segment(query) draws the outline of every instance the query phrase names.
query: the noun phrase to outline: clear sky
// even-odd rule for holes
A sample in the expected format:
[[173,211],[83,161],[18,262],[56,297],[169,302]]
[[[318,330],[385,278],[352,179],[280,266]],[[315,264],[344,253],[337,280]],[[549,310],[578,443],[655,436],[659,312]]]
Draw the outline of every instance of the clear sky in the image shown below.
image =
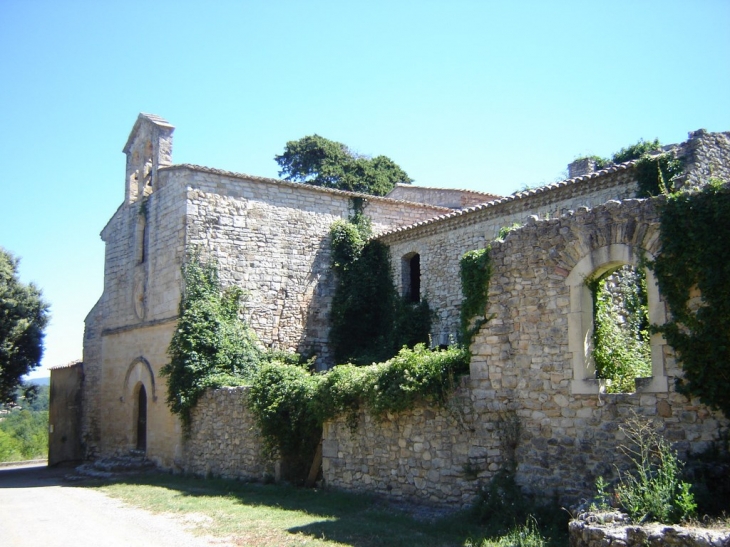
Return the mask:
[[139,112],[156,113],[175,125],[173,160],[274,178],[279,168],[272,158],[290,141],[315,133],[344,143],[361,154],[390,156],[420,185],[472,189],[501,194],[561,178],[569,161],[585,153],[607,156],[641,138],[680,143],[691,130],[730,131],[730,4],[729,0],[433,1],[301,1],[86,1],[0,0],[0,245],[21,258],[21,281],[37,283],[53,308],[42,367],[33,376],[48,376],[47,369],[82,357],[83,320],[102,293],[104,249],[99,233],[124,198],[124,144]]

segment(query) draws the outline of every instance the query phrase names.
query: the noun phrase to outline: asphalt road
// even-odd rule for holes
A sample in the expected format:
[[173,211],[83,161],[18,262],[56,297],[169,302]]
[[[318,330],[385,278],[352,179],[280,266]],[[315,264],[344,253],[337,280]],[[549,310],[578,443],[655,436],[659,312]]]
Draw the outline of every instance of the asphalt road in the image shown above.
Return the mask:
[[225,541],[195,536],[185,529],[183,522],[167,515],[158,515],[128,506],[99,492],[64,480],[70,469],[53,469],[38,463],[34,464],[0,468],[0,547],[24,547],[31,545],[50,547],[193,547],[225,546]]

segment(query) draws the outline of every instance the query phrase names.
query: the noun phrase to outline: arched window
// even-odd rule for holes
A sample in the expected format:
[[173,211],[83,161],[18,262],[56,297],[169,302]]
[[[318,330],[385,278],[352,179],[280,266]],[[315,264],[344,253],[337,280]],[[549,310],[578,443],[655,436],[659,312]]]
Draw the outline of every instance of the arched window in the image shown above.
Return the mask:
[[[594,294],[591,285],[605,280],[614,272],[625,265],[629,265],[636,269],[642,266],[639,257],[635,253],[633,247],[625,244],[614,244],[596,249],[581,259],[572,270],[566,279],[570,292],[570,310],[568,317],[569,350],[572,354],[573,379],[571,383],[571,391],[575,394],[596,394],[605,390],[607,380],[597,377],[595,360],[593,355],[594,345],[595,310]],[[652,334],[649,340],[651,368],[651,377],[640,381],[640,392],[667,392],[668,384],[664,366],[663,354],[664,338],[658,334]],[[646,282],[646,295],[649,324],[664,324],[665,314],[653,273],[649,270],[645,270]]]
[[402,276],[403,296],[408,302],[417,303],[421,301],[421,278],[420,255],[414,252],[406,255],[402,258]]

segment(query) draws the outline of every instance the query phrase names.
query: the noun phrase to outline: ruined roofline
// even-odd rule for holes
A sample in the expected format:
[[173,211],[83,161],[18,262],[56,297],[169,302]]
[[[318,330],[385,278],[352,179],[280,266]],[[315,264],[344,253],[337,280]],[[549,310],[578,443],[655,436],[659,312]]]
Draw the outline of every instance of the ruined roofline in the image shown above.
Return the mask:
[[454,211],[451,208],[426,204],[422,203],[396,199],[368,194],[323,187],[300,182],[295,182],[272,178],[238,173],[220,169],[190,164],[173,164],[175,165],[164,166],[159,168],[159,172],[187,170],[213,174],[231,178],[281,186],[302,190],[319,192],[346,197],[358,197],[363,198],[368,201],[379,201],[389,203],[400,203],[418,207],[425,210],[432,210],[436,213],[442,213]]
[[376,239],[385,239],[405,237],[410,232],[429,226],[436,228],[437,225],[462,217],[465,223],[469,221],[468,217],[480,212],[517,203],[528,198],[541,194],[548,194],[563,188],[576,186],[612,174],[629,170],[634,166],[637,160],[631,160],[621,164],[614,164],[595,172],[520,192],[456,211],[452,210],[447,214],[438,216],[430,219],[406,226],[395,228],[378,235]]

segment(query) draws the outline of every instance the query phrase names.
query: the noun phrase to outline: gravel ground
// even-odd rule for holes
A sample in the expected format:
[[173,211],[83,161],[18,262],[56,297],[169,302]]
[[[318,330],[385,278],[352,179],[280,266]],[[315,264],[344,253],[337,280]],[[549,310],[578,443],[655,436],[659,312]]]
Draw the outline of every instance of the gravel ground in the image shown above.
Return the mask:
[[[50,469],[43,464],[35,463],[0,468],[0,546],[9,547],[32,545],[47,547],[87,547],[205,547],[213,545],[227,547],[231,544],[219,539],[196,536],[186,530],[186,522],[166,515],[156,515],[144,510],[133,508],[92,489],[83,488],[62,479],[71,469]],[[195,519],[188,518],[188,524],[193,525]]]

